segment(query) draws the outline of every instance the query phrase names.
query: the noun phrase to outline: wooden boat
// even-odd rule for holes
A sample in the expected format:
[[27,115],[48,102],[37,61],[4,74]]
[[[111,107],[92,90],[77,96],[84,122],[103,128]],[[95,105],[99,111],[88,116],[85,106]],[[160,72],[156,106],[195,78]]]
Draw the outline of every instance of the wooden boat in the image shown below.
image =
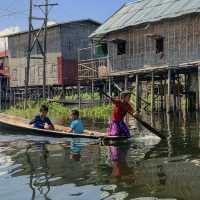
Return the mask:
[[55,125],[55,130],[41,129],[34,128],[30,125],[29,125],[27,120],[23,118],[10,115],[2,113],[0,113],[0,128],[5,130],[13,130],[17,133],[24,134],[32,134],[36,135],[52,137],[61,138],[80,138],[99,139],[105,141],[127,141],[128,139],[127,137],[109,136],[105,133],[104,133],[93,131],[86,130],[83,134],[79,134],[69,133],[69,127],[65,127],[60,125]]

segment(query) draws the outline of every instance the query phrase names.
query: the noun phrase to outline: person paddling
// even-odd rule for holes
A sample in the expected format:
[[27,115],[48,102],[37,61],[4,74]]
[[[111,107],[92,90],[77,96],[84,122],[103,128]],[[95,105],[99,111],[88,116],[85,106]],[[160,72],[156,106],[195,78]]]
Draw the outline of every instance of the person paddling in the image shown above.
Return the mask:
[[34,119],[29,122],[30,125],[33,125],[34,128],[43,129],[44,129],[46,124],[48,125],[48,128],[46,129],[55,130],[54,126],[50,119],[47,117],[48,111],[48,107],[46,105],[42,105],[40,108],[40,114],[36,115]]
[[125,116],[129,113],[133,114],[134,116],[138,116],[138,114],[134,112],[134,110],[130,104],[129,102],[130,102],[131,93],[129,91],[125,91],[121,93],[121,99],[117,98],[115,99],[111,98],[112,101],[114,105],[113,107],[112,116],[112,121],[109,127],[108,134],[110,136],[117,136],[130,137],[130,134],[129,129],[125,122],[124,121]]

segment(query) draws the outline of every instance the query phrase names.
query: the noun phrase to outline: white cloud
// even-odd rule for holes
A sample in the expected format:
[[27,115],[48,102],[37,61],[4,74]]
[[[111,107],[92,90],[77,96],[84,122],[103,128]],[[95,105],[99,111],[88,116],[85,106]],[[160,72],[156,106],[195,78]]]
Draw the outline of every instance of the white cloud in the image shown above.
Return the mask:
[[[6,38],[1,38],[2,37],[9,34],[16,33],[21,31],[19,26],[14,26],[16,27],[10,27],[3,30],[0,30],[0,47],[0,51],[4,51],[6,49],[7,51],[8,47],[8,39]],[[48,21],[48,24],[46,25],[51,26],[56,24],[56,22],[52,21]]]
[[48,21],[47,26],[51,26],[57,24],[56,22],[52,21]]
[[[0,37],[2,37],[9,34],[20,32],[20,27],[16,26],[14,27],[10,27],[0,31]],[[8,46],[8,42],[7,38],[0,38],[0,51],[2,51],[6,49],[7,51]]]

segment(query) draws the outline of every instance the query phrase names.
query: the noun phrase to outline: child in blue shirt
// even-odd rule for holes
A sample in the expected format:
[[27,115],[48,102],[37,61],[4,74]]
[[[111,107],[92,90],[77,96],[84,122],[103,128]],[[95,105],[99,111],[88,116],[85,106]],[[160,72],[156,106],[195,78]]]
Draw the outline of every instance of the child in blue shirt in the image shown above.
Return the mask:
[[53,130],[54,130],[54,126],[50,120],[47,116],[48,111],[48,107],[46,105],[42,105],[40,109],[40,114],[36,115],[34,119],[29,122],[30,125],[33,125],[34,128],[43,129],[45,128],[45,124],[47,124],[48,125],[48,129]]
[[69,132],[71,132],[75,133],[80,134],[84,132],[84,128],[82,123],[80,119],[79,118],[79,111],[77,110],[72,110],[70,116],[70,118],[72,121],[70,125],[70,129]]

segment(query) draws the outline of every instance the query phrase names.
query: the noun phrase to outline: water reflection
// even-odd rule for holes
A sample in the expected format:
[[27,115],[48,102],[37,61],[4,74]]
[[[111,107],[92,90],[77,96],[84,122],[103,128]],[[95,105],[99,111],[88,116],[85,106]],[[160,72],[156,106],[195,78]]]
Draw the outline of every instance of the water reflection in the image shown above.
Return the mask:
[[163,165],[158,165],[157,168],[158,171],[157,174],[159,180],[159,184],[161,185],[165,185],[167,180],[167,175],[166,177],[165,171]]
[[[65,173],[65,169],[59,168],[57,170],[63,170],[63,174],[59,176],[56,170],[56,165],[62,164],[63,161],[67,161],[69,162],[76,161],[80,161],[81,155],[81,151],[82,145],[81,147],[80,139],[73,139],[72,141],[63,143],[55,144],[53,145],[48,143],[40,142],[42,143],[31,144],[26,148],[25,155],[27,164],[24,165],[28,168],[29,174],[30,172],[29,183],[30,188],[32,191],[32,195],[31,199],[34,200],[36,199],[36,195],[37,191],[41,197],[42,195],[45,200],[50,200],[51,198],[47,196],[50,191],[52,185],[57,184],[61,184],[60,180],[65,178],[65,175],[70,175]],[[52,159],[52,152],[54,152],[53,159],[53,163],[49,160]],[[77,194],[72,194],[72,196],[79,195],[83,193],[79,193]],[[70,169],[74,171],[74,168]],[[66,169],[66,173],[67,171],[69,169]],[[15,175],[21,175],[19,174],[15,174]],[[70,181],[74,180],[67,180]]]
[[128,181],[127,184],[133,182],[134,182],[134,169],[130,167],[129,166],[127,160],[127,155],[130,148],[130,145],[122,145],[120,146],[109,146],[108,149],[110,156],[110,160],[112,164],[112,176],[116,177],[118,182],[122,181],[122,179],[126,181]]
[[74,139],[71,141],[70,148],[70,159],[77,161],[80,161],[81,155],[81,150],[80,139]]
[[47,196],[50,190],[50,186],[49,179],[50,178],[48,174],[48,166],[47,162],[48,154],[49,153],[46,147],[46,144],[44,143],[38,143],[37,146],[39,149],[41,153],[41,159],[40,166],[39,168],[35,168],[30,156],[29,151],[31,149],[31,145],[27,147],[25,154],[26,155],[27,163],[30,168],[30,180],[29,185],[32,191],[32,195],[31,199],[34,200],[35,200],[36,192],[37,191],[43,196],[45,200],[49,200],[51,199]]
[[[169,135],[167,141],[162,141],[156,145],[150,145],[143,141],[134,141],[129,144],[104,146],[84,142],[83,140],[78,139],[66,141],[62,140],[58,141],[33,141],[18,139],[7,141],[0,138],[0,177],[0,194],[2,199],[6,199],[13,200],[17,199],[24,200],[30,199],[35,200],[60,200],[64,199],[71,200],[86,200],[139,199],[144,196],[150,199],[171,199],[198,200],[200,195],[199,188],[200,165],[199,136],[199,115],[182,114],[164,115],[159,114],[158,116],[154,116],[154,122],[156,127],[162,127],[163,134]],[[164,123],[161,125],[162,119]],[[10,137],[6,135],[6,139]]]
[[[96,145],[82,146],[80,140],[75,139],[69,142],[62,143],[50,144],[47,142],[31,143],[26,145],[26,150],[13,158],[15,163],[22,165],[23,170],[12,172],[13,177],[29,176],[29,186],[32,192],[31,199],[34,200],[40,198],[47,200],[48,199],[52,199],[52,194],[51,192],[55,187],[68,184],[75,184],[80,188],[85,185],[99,185],[99,191],[102,198],[97,199],[125,199],[128,194],[126,189],[133,185],[135,181],[135,166],[130,164],[128,161],[128,156],[132,148],[131,144],[116,146],[102,146]],[[84,191],[79,190],[75,192],[72,190],[68,195],[72,197],[84,195]]]

